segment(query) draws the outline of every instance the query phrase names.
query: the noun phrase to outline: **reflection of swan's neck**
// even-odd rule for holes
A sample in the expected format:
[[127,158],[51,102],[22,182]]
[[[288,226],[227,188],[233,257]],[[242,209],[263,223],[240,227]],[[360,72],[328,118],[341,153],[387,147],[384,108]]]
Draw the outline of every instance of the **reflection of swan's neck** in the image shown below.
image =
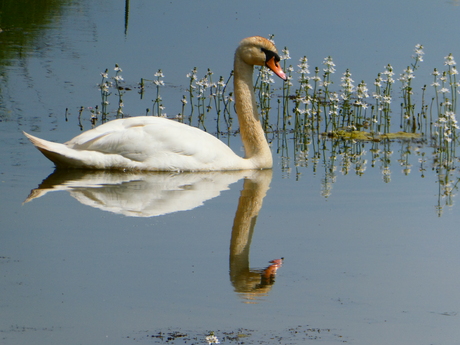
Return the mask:
[[270,149],[266,140],[264,132],[259,120],[253,87],[253,66],[245,63],[239,55],[238,49],[235,55],[234,70],[234,81],[235,105],[239,121],[241,138],[245,149],[245,158],[250,159],[255,162],[255,168],[272,168],[272,155]]
[[249,271],[249,253],[251,240],[258,214],[262,206],[262,203],[271,182],[272,174],[272,170],[261,170],[252,178],[245,180],[243,189],[239,201],[237,210],[235,215],[230,246],[230,273],[233,282],[240,273]]

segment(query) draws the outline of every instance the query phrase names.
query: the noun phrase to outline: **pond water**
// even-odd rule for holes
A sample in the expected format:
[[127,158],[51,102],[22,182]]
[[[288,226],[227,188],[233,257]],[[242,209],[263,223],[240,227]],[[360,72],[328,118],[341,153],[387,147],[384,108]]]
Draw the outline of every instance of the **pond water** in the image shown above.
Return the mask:
[[[356,81],[365,79],[369,85],[389,62],[398,76],[410,63],[415,44],[425,45],[424,61],[416,74],[417,88],[432,82],[432,68],[443,68],[445,55],[460,56],[460,47],[454,39],[460,28],[458,1],[289,1],[278,3],[255,1],[151,2],[47,0],[20,6],[14,1],[0,2],[0,67],[1,215],[0,250],[1,290],[0,337],[2,344],[99,344],[206,343],[205,336],[212,332],[224,343],[247,343],[454,344],[460,337],[460,251],[459,211],[455,201],[458,168],[446,174],[436,165],[433,147],[423,140],[351,143],[352,163],[346,163],[345,147],[333,147],[330,142],[309,151],[309,155],[322,150],[321,160],[300,158],[293,134],[270,136],[275,162],[274,170],[258,172],[179,174],[79,172],[58,172],[22,135],[23,130],[46,139],[63,142],[91,127],[91,110],[102,101],[98,87],[101,72],[118,64],[123,68],[124,86],[133,90],[125,92],[125,115],[144,115],[155,97],[155,87],[149,87],[140,101],[137,86],[141,78],[153,79],[158,68],[165,74],[162,97],[168,117],[179,113],[188,82],[186,75],[195,66],[203,76],[210,67],[217,76],[229,76],[235,47],[244,36],[274,34],[279,49],[289,47],[293,65],[306,54],[312,66],[321,66],[324,57],[333,56],[339,75],[349,67]],[[241,153],[238,135],[222,138]],[[281,266],[269,261],[284,258]],[[420,102],[420,90],[413,96]]]

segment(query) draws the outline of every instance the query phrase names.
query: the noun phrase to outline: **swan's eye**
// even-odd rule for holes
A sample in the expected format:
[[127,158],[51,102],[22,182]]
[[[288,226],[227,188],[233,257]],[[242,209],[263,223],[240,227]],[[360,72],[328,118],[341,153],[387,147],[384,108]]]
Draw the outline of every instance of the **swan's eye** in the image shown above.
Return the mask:
[[266,62],[267,62],[273,58],[277,64],[280,60],[280,58],[278,54],[270,50],[269,50],[262,48],[260,49],[265,53],[266,57]]

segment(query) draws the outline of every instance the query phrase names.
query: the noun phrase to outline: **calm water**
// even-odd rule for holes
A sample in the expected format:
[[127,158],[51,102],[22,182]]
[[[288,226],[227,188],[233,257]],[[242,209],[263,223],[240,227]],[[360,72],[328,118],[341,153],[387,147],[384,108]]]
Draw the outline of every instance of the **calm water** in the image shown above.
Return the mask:
[[[188,82],[185,76],[195,65],[203,75],[209,66],[217,76],[229,74],[235,47],[243,36],[274,34],[279,49],[288,46],[293,63],[306,54],[312,66],[319,66],[325,56],[333,56],[339,74],[350,67],[355,80],[372,81],[388,62],[399,72],[408,65],[416,43],[424,44],[426,56],[415,81],[430,84],[432,68],[441,67],[448,52],[460,57],[460,47],[454,39],[460,28],[458,1],[375,1],[285,1],[280,4],[252,1],[186,3],[131,1],[127,17],[124,1],[45,1],[20,7],[1,2],[0,131],[1,217],[0,248],[1,291],[0,336],[2,344],[121,344],[162,342],[148,335],[177,330],[188,333],[188,342],[205,343],[204,335],[211,330],[223,341],[224,332],[241,331],[251,335],[245,342],[285,343],[416,344],[453,344],[459,340],[460,294],[459,214],[454,192],[453,205],[440,208],[447,200],[439,197],[438,175],[431,168],[431,149],[415,143],[392,143],[391,180],[385,184],[379,159],[372,169],[369,145],[365,144],[367,164],[363,174],[335,172],[332,184],[322,162],[295,167],[292,138],[287,138],[288,150],[278,153],[283,141],[272,141],[276,165],[272,172],[256,173],[170,174],[53,174],[54,168],[21,134],[22,129],[49,140],[64,141],[79,133],[78,108],[99,105],[100,72],[119,63],[127,86],[135,87],[141,77],[153,79],[153,73],[161,67],[167,84],[162,95],[168,116],[180,112],[180,100]],[[141,102],[135,90],[126,96],[124,113],[141,116],[154,98],[153,88]],[[262,278],[262,270],[277,258],[285,257],[275,282]],[[408,150],[411,173],[405,174],[399,161]],[[425,172],[420,172],[419,152],[426,152]],[[83,129],[90,129],[88,109],[82,116]],[[230,139],[232,148],[240,150],[238,137]]]

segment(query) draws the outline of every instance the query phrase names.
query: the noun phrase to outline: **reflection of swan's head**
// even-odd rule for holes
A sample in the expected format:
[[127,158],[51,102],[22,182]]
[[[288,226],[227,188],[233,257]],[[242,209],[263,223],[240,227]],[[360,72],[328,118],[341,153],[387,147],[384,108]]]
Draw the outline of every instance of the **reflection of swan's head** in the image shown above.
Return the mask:
[[237,50],[236,51],[236,55],[240,57],[246,64],[251,65],[266,66],[273,70],[277,75],[283,79],[285,79],[285,76],[279,65],[280,58],[277,52],[277,49],[273,43],[269,40],[265,38],[258,36],[252,36],[254,37],[249,37],[242,40]]

